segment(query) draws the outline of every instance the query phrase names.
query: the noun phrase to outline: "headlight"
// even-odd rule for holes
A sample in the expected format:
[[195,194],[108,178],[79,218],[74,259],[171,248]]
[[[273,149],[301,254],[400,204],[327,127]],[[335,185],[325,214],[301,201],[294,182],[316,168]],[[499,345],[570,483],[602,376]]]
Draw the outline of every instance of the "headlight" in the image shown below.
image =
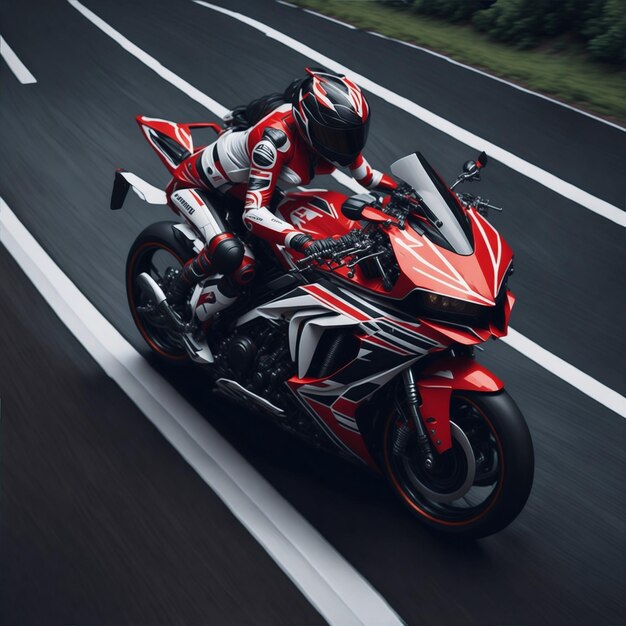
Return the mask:
[[426,309],[435,310],[445,312],[463,313],[468,311],[468,306],[472,303],[457,299],[432,293],[423,293],[424,304]]

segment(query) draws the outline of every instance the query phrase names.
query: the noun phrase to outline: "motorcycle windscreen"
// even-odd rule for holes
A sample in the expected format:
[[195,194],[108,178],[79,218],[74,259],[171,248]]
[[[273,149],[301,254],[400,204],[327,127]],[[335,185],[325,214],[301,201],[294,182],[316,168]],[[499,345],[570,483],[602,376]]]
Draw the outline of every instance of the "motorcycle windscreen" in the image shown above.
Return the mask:
[[454,252],[461,255],[471,255],[473,251],[473,240],[471,227],[466,217],[454,195],[426,160],[421,153],[417,152],[400,159],[392,164],[390,169],[393,174],[411,186],[419,195],[432,214],[442,223],[438,226],[434,226],[446,241]]

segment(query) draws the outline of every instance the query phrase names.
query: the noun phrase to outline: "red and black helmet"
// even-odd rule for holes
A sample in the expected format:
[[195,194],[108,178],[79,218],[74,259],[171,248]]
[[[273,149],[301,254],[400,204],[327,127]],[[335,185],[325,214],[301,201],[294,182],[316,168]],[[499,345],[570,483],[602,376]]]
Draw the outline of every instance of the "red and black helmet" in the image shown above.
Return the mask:
[[366,143],[370,116],[368,104],[359,87],[345,76],[338,75],[327,70],[307,68],[308,76],[300,83],[298,91],[293,94],[293,114],[302,135],[309,145],[324,158],[337,165],[346,166],[354,162]]

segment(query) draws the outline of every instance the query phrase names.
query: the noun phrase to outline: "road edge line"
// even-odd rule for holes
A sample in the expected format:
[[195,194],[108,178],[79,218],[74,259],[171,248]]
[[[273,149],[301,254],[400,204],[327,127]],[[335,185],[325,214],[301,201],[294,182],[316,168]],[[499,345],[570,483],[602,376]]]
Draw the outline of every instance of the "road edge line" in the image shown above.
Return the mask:
[[405,624],[398,615],[368,581],[343,558],[227,441],[163,378],[146,361],[69,279],[23,225],[4,200],[0,198],[0,241],[61,321],[101,367],[224,503],[315,608],[330,624],[347,625]]
[[626,398],[594,378],[539,345],[512,328],[509,327],[507,336],[500,338],[503,342],[554,375],[620,416],[626,419]]

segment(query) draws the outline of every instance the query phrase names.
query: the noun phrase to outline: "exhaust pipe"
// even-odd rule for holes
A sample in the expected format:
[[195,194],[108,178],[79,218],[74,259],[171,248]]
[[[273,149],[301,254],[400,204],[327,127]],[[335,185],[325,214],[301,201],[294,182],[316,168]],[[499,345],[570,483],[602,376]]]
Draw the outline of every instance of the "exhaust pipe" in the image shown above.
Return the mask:
[[186,326],[177,313],[171,308],[163,291],[153,278],[148,274],[144,272],[137,277],[138,284],[142,292],[153,300],[157,309],[165,314],[177,331],[182,332],[186,332]]

